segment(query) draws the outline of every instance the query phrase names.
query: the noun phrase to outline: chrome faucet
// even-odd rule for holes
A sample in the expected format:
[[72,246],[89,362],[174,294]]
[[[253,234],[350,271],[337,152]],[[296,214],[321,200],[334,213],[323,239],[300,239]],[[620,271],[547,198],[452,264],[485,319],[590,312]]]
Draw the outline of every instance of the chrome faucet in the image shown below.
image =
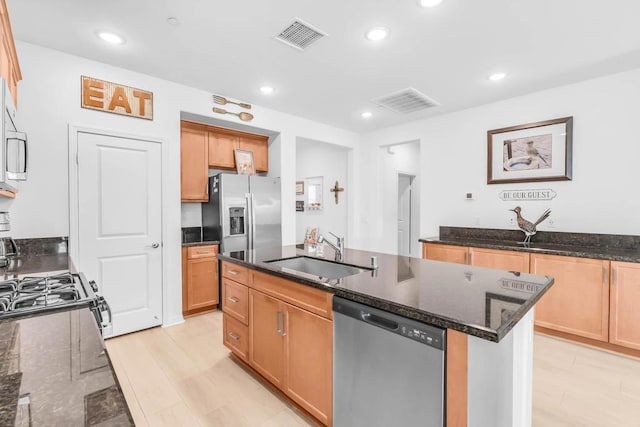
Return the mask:
[[330,247],[334,249],[335,253],[335,261],[343,261],[344,245],[344,238],[340,237],[330,231],[329,234],[333,235],[337,240],[337,245],[335,245],[326,239],[323,235],[319,235],[317,239],[317,243],[321,244],[326,242]]

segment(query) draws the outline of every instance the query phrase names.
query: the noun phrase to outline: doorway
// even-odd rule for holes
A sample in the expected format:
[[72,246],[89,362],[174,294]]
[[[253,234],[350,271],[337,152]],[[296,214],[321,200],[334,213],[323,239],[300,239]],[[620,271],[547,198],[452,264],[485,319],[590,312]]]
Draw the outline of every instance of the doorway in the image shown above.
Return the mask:
[[414,216],[415,204],[413,187],[413,183],[415,179],[415,175],[398,174],[398,214],[397,219],[398,227],[397,232],[398,236],[398,255],[409,256],[413,256],[413,241],[417,240],[416,229],[414,222]]
[[71,161],[70,174],[71,216],[70,239],[77,268],[84,273],[89,280],[95,280],[99,290],[111,307],[112,317],[112,330],[105,333],[105,337],[114,336],[156,326],[162,324],[163,267],[162,224],[162,147],[160,142],[97,130],[73,129],[70,135],[70,155],[76,158]]

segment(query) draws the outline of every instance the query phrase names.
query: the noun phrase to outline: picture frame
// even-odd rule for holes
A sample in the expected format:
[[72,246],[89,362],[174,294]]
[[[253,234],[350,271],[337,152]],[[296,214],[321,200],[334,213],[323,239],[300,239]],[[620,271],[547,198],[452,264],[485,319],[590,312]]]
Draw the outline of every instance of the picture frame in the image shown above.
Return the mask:
[[485,297],[485,326],[489,328],[496,329],[502,325],[505,315],[508,315],[518,310],[522,304],[524,304],[527,300],[498,294],[490,292],[486,292]]
[[296,203],[296,212],[304,212],[304,201],[300,200],[297,200]]
[[234,156],[238,175],[255,175],[256,173],[253,155],[252,151],[238,149],[234,149]]
[[304,181],[297,181],[296,184],[296,195],[304,195]]
[[573,116],[491,130],[487,131],[487,184],[497,184],[531,182],[560,181],[572,179],[572,142]]

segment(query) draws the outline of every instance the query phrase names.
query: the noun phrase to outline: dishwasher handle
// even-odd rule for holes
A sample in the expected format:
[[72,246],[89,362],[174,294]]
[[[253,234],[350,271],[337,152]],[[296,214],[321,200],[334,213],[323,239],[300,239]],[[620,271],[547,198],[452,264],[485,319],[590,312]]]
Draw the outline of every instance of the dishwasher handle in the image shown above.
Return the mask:
[[366,322],[385,329],[392,331],[397,331],[399,327],[398,322],[370,313],[361,310],[360,315],[361,319]]

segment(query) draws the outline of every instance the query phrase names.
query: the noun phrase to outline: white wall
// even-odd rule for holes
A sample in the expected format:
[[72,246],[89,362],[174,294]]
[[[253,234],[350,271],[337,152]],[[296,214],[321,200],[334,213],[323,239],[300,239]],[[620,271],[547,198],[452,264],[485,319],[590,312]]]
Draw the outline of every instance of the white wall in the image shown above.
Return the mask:
[[[310,177],[323,177],[323,209],[319,211],[310,211],[305,205],[305,212],[296,212],[296,242],[300,243],[304,241],[304,235],[307,228],[320,227],[320,233],[326,236],[331,232],[342,237],[347,236],[348,208],[350,196],[352,189],[347,179],[348,171],[348,153],[346,148],[330,144],[299,138],[296,149],[296,181],[303,181]],[[335,203],[334,193],[329,192],[334,185],[337,180],[344,191],[339,193],[339,204]],[[305,185],[305,195],[297,196],[297,200],[306,200],[308,190]],[[345,238],[345,246],[350,244]],[[328,237],[334,243],[334,237]]]
[[[623,234],[640,234],[640,197],[636,188],[640,180],[640,133],[637,126],[640,115],[640,70],[627,72],[582,82],[390,128],[362,136],[362,146],[379,146],[405,140],[419,139],[421,143],[421,237],[437,235],[439,225],[516,228],[508,222],[513,214],[507,210],[518,204],[522,206],[524,216],[535,220],[547,207],[552,209],[551,219],[540,226],[541,230]],[[487,130],[566,116],[574,116],[573,146],[573,181],[491,185],[486,184],[487,158]],[[523,202],[502,202],[498,196],[502,189],[552,188],[559,195],[551,201]],[[365,237],[361,229],[377,223],[375,218],[366,218],[365,212],[375,210],[378,189],[363,186],[358,209],[364,226],[358,231],[360,245],[375,244]],[[363,167],[363,179],[373,178],[374,173]],[[465,201],[464,194],[472,191],[476,200]],[[372,154],[367,154],[361,165],[371,164]]]
[[[0,210],[10,210],[12,222],[12,236],[18,238],[60,236],[69,236],[68,175],[68,127],[70,123],[158,138],[164,141],[163,156],[168,159],[168,166],[164,173],[167,184],[163,197],[166,228],[163,237],[167,284],[168,288],[164,323],[172,323],[181,320],[181,269],[180,254],[181,228],[179,127],[180,113],[184,112],[213,117],[211,93],[149,76],[18,41],[16,45],[24,79],[19,86],[19,125],[28,133],[30,142],[30,159],[29,180],[21,185],[19,195],[14,201],[4,200],[0,201]],[[297,136],[308,137],[351,147],[358,145],[358,135],[333,127],[254,105],[252,113],[256,116],[251,125],[280,133],[278,144],[280,158],[275,160],[275,165],[292,165],[281,170],[283,189],[292,189],[283,193],[283,223],[292,225],[283,229],[283,242],[288,245],[295,242],[295,145]],[[154,121],[149,121],[89,110],[80,108],[80,75],[86,75],[152,91],[154,95]],[[229,122],[239,123],[239,119],[229,118]]]

